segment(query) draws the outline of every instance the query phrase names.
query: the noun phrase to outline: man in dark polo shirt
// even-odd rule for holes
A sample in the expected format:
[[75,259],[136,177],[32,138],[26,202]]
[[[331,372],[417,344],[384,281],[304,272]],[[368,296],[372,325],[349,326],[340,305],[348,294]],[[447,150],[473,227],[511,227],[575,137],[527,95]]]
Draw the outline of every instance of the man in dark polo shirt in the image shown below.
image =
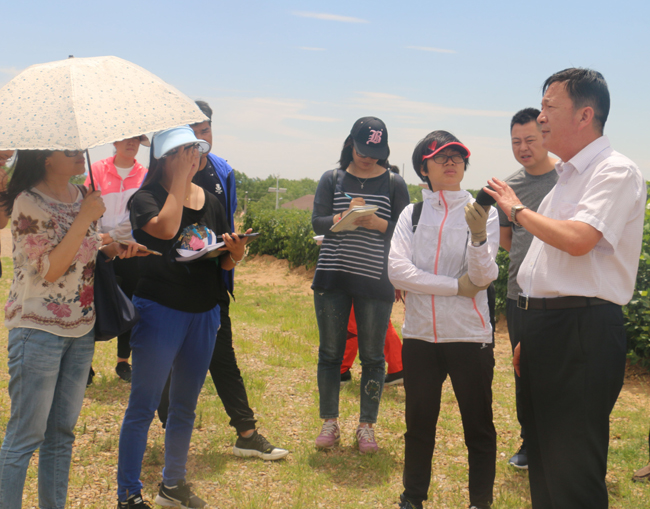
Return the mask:
[[[534,108],[526,108],[516,113],[511,120],[511,136],[513,155],[523,167],[505,179],[524,205],[536,212],[542,200],[554,186],[558,177],[554,165],[556,160],[549,157],[548,152],[542,145],[541,125],[536,121],[541,111]],[[520,340],[520,314],[524,311],[517,307],[517,298],[521,290],[516,280],[519,268],[533,239],[533,235],[520,226],[516,226],[502,210],[498,208],[500,225],[500,246],[509,252],[510,259],[507,295],[507,321],[510,340],[513,351]],[[528,466],[525,431],[522,425],[521,430],[522,445],[509,461],[509,464],[516,468],[527,470]],[[522,422],[520,405],[521,391],[519,376],[515,375],[515,381],[517,404],[517,416],[521,426]]]

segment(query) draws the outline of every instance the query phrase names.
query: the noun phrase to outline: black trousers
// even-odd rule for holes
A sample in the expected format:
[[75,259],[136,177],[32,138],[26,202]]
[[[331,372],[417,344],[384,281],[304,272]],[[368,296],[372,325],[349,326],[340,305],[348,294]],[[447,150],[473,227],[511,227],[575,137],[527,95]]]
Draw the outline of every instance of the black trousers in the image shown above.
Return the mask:
[[[138,258],[123,259],[115,258],[113,265],[119,286],[129,299],[131,300],[139,279]],[[130,342],[131,332],[130,330],[117,337],[117,357],[127,359],[131,356],[131,351]]]
[[[209,370],[218,394],[230,419],[230,423],[239,433],[255,429],[256,421],[254,413],[249,404],[245,387],[237,362],[232,340],[232,326],[229,314],[229,300],[220,304],[220,312],[221,325],[216,337],[216,342]],[[158,411],[159,418],[164,426],[166,423],[169,404],[169,380],[168,380],[162,395]]]
[[528,310],[522,315],[521,358],[522,413],[526,434],[532,504],[534,509],[604,509],[608,507],[608,496],[605,482],[609,437],[609,417],[623,384],[626,358],[626,341],[621,307],[613,303],[599,306],[560,310]]
[[426,500],[431,478],[433,453],[435,446],[436,429],[440,408],[443,383],[449,374],[460,409],[466,446],[468,450],[470,504],[482,509],[490,507],[493,499],[493,489],[495,477],[496,449],[496,431],[493,423],[492,400],[492,384],[494,365],[493,346],[476,343],[433,343],[405,337],[402,352],[406,401],[405,463],[403,476],[404,494],[411,501],[417,503]]
[[[512,352],[521,340],[523,313],[526,313],[526,311],[517,307],[517,301],[512,299],[507,299],[506,306],[506,314],[509,337],[511,344]],[[521,428],[520,436],[525,441],[526,438],[521,410],[521,379],[513,370],[515,385],[516,408],[517,418]]]

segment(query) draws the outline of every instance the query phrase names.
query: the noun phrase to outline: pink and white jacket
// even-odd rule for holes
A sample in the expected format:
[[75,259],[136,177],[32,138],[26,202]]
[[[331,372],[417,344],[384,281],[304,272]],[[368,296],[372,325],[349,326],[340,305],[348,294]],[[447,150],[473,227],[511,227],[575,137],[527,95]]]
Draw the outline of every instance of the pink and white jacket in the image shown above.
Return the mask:
[[492,336],[486,290],[481,291],[472,299],[457,295],[459,277],[468,272],[471,281],[478,286],[486,285],[498,278],[498,267],[495,260],[499,246],[499,230],[498,215],[494,206],[490,211],[487,223],[487,242],[478,247],[472,246],[470,232],[465,220],[464,207],[475,200],[468,191],[444,191],[434,192],[423,190],[424,205],[415,233],[412,227],[413,205],[407,206],[400,215],[392,238],[388,264],[388,276],[395,288],[406,291],[404,324],[402,330],[403,337],[418,339],[430,342],[467,342],[492,343]]
[[[115,156],[97,162],[92,165],[92,172],[97,190],[101,191],[102,198],[106,207],[106,211],[100,220],[101,233],[109,233],[114,240],[132,240],[130,218],[126,206],[129,199],[141,186],[148,170],[136,161],[134,167],[125,179],[121,178],[114,164]],[[85,186],[90,189],[90,177],[86,176]]]

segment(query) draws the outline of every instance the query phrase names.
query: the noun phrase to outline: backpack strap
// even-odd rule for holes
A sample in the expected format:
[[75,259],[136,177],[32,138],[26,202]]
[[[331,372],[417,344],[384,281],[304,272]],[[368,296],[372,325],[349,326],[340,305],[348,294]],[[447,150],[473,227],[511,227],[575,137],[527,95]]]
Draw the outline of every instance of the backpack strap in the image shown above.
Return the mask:
[[332,172],[332,195],[333,199],[336,192],[336,188],[338,181],[338,169],[333,169]]
[[417,228],[422,211],[424,202],[423,201],[415,204],[413,208],[412,215],[412,231],[415,232]]

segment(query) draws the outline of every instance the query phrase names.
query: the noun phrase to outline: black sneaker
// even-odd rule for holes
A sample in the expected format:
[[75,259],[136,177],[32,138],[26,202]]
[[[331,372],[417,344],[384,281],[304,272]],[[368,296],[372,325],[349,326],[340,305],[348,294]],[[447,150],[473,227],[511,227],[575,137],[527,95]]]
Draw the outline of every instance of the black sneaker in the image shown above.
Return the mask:
[[403,494],[400,497],[399,509],[423,509],[423,506],[421,502],[419,503],[415,503],[406,498]]
[[185,509],[199,509],[207,507],[207,503],[194,494],[191,489],[191,483],[187,483],[182,479],[176,486],[168,487],[161,482],[159,485],[159,492],[156,498],[155,503],[162,506],[169,507],[175,507]]
[[90,370],[88,376],[86,388],[93,384],[93,379],[95,375],[95,373],[91,365]]
[[233,449],[234,455],[240,457],[259,457],[266,461],[282,459],[289,454],[288,450],[276,447],[269,443],[264,436],[259,433],[255,430],[251,436],[247,438],[239,436]]
[[145,502],[142,497],[140,491],[136,494],[132,495],[124,502],[118,501],[117,509],[127,509],[131,508],[144,509],[152,509],[150,505]]
[[126,382],[130,383],[132,376],[132,369],[130,364],[126,361],[122,361],[117,363],[115,371],[119,378]]
[[514,467],[520,469],[528,469],[527,450],[524,442],[517,453],[509,460],[509,464]]
[[386,375],[384,384],[385,386],[396,385],[403,385],[404,381],[403,379],[404,375],[403,374],[403,370],[390,374]]
[[352,378],[350,370],[348,370],[340,374],[340,385],[343,386],[350,382]]

